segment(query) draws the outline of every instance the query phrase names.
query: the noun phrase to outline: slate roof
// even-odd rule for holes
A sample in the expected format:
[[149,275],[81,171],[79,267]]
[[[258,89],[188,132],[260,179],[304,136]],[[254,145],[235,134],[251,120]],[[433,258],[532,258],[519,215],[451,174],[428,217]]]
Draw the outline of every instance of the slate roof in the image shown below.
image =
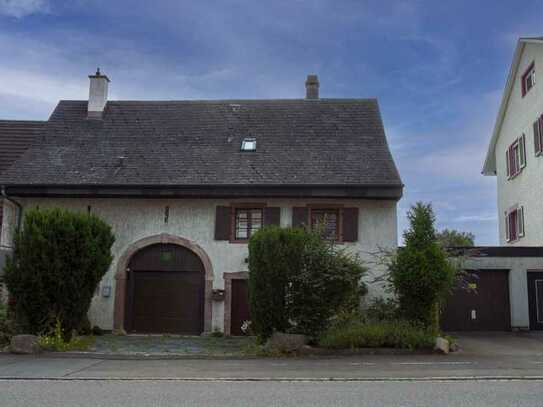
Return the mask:
[[10,120],[0,120],[0,174],[8,168],[22,155],[37,138],[39,134],[43,131],[45,125],[45,121],[32,121]]
[[[309,100],[294,100],[166,101],[108,101],[103,120],[87,120],[87,101],[60,101],[48,122],[42,138],[28,150],[18,163],[0,176],[0,184],[8,185],[117,186],[152,185],[158,186],[211,185],[331,185],[403,186],[388,147],[376,99],[331,99]],[[243,137],[256,137],[258,149],[254,152],[239,151]]]

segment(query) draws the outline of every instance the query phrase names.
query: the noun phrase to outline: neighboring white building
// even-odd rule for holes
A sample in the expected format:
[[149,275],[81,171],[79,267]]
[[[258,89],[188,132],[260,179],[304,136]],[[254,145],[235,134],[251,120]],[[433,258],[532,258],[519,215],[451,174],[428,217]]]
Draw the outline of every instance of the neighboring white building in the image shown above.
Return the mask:
[[484,165],[483,174],[497,177],[497,183],[500,245],[543,246],[543,37],[537,38],[521,38],[518,42]]
[[483,174],[497,177],[498,212],[500,245],[505,247],[494,249],[498,254],[498,258],[487,260],[482,268],[489,267],[507,271],[508,275],[509,295],[498,298],[495,290],[493,299],[506,304],[511,298],[511,327],[521,329],[543,329],[543,260],[541,250],[543,246],[543,37],[519,39],[515,52],[483,169]]
[[[396,205],[402,194],[403,187],[388,147],[377,103],[375,99],[319,99],[317,76],[307,77],[307,98],[292,100],[171,101],[107,101],[108,78],[98,72],[91,76],[90,101],[61,101],[46,124],[42,137],[10,168],[0,176],[0,183],[10,200],[5,206],[1,242],[4,247],[11,247],[15,227],[28,208],[58,207],[97,214],[112,226],[116,239],[113,248],[114,260],[96,292],[89,315],[92,323],[104,329],[125,329],[130,332],[169,332],[197,334],[217,329],[230,333],[239,332],[240,323],[247,318],[247,244],[249,235],[265,224],[309,226],[325,220],[326,229],[342,246],[368,260],[371,252],[397,246]],[[381,294],[381,287],[375,285],[369,288],[373,295]],[[374,275],[383,271],[373,268]]]

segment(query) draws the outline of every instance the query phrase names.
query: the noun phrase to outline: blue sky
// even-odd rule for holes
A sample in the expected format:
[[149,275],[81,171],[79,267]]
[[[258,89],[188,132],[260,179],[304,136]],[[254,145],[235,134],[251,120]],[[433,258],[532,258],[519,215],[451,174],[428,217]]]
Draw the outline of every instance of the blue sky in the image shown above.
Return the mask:
[[438,226],[474,232],[477,244],[498,244],[495,179],[481,176],[480,172],[517,38],[521,36],[540,35],[543,2],[526,0],[520,5],[514,1],[407,1],[277,0],[271,1],[95,0],[0,0],[0,117],[16,119],[46,119],[59,99],[86,99],[88,91],[87,77],[98,65],[111,77],[110,94],[113,99],[294,98],[304,96],[304,80],[307,73],[316,73],[320,76],[322,97],[378,97],[390,145],[405,184],[405,194],[399,205],[400,231],[405,225],[405,210],[416,201],[432,202],[438,218]]

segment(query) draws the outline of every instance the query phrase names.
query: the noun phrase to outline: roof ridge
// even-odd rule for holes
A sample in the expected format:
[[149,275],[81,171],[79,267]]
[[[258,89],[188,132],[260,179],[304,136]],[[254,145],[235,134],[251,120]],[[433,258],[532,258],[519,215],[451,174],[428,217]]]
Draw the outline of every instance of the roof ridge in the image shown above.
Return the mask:
[[[214,103],[218,104],[227,103],[234,103],[238,102],[243,103],[256,103],[279,102],[283,103],[286,102],[305,102],[309,103],[330,102],[345,102],[349,103],[366,102],[376,102],[378,98],[374,97],[368,98],[323,98],[310,100],[303,98],[279,99],[175,99],[153,100],[137,100],[133,99],[119,100],[108,100],[108,103],[127,103],[142,104],[146,103],[155,104],[165,104],[169,103],[176,104],[203,103]],[[87,103],[87,100],[74,100],[62,99],[60,103]]]

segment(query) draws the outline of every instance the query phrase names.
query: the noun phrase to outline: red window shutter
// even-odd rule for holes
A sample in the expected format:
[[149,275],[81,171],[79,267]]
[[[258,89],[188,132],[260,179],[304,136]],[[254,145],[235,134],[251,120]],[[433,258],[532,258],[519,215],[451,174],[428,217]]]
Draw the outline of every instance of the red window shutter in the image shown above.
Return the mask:
[[358,240],[359,216],[358,217],[359,212],[358,208],[344,208],[342,211],[342,233],[343,241],[348,242],[354,242]]
[[307,207],[293,207],[292,212],[292,226],[295,227],[306,227],[308,226],[308,222],[309,212]]
[[510,150],[509,157],[510,155],[510,166],[511,176],[513,176],[517,174],[517,153],[515,150],[514,145],[515,144],[511,145]]
[[265,226],[270,225],[275,225],[280,226],[280,207],[265,207],[264,210],[264,224]]
[[231,228],[232,224],[231,219],[231,208],[227,206],[216,206],[215,229],[215,240],[230,240],[231,236]]
[[517,212],[516,210],[509,213],[509,220],[510,220],[509,224],[510,236],[510,240],[514,241],[517,240],[517,233],[518,229],[517,220]]

